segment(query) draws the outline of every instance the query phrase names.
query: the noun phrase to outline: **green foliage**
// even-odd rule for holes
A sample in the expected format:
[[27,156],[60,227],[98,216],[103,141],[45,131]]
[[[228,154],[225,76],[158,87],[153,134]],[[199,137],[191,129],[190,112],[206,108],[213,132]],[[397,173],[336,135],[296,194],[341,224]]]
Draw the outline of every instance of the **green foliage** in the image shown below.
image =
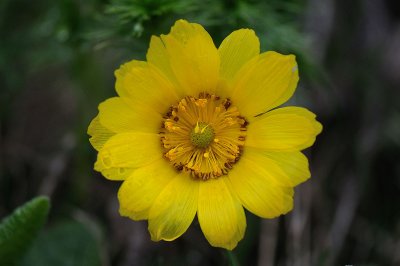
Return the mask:
[[107,40],[107,46],[123,39],[128,46],[140,40],[148,43],[148,37],[153,34],[167,33],[175,20],[181,18],[200,23],[210,31],[217,45],[221,42],[223,38],[235,29],[247,27],[254,29],[260,38],[264,50],[277,50],[285,52],[305,53],[306,40],[301,32],[301,18],[305,8],[305,1],[299,0],[278,1],[230,0],[219,1],[207,0],[202,1],[192,0],[114,0],[97,15],[97,25],[89,30],[88,40],[102,42]]
[[188,12],[194,7],[192,1],[178,0],[160,0],[156,1],[152,0],[114,0],[105,9],[105,14],[109,14],[114,18],[119,29],[126,27],[130,29],[130,34],[135,37],[142,36],[144,29],[143,23],[159,16],[172,13],[181,13]]
[[29,246],[36,236],[38,231],[41,229],[45,222],[48,214],[50,205],[49,200],[47,197],[40,196],[33,199],[17,209],[9,216],[2,220],[0,227],[0,265],[14,265]]
[[96,266],[101,265],[100,254],[96,240],[91,232],[83,224],[75,222],[64,222],[47,231],[40,235],[24,258],[21,264],[23,266],[73,266],[77,265],[92,266]]

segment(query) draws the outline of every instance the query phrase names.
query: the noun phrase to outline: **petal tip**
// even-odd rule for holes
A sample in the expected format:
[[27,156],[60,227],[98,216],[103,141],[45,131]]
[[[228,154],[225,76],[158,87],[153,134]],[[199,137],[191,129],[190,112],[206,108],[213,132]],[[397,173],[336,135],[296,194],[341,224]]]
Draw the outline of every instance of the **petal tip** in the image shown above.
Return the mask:
[[179,19],[174,23],[177,24],[183,23],[186,24],[191,24],[185,19]]
[[318,121],[316,119],[315,127],[316,131],[316,135],[320,134],[321,133],[323,129],[323,125]]
[[118,211],[120,215],[120,216],[125,217],[129,217],[129,215],[128,211],[126,211],[123,207],[122,209],[121,205]]
[[243,239],[244,235],[243,234],[240,238],[236,239],[231,239],[230,241],[224,242],[218,242],[210,241],[210,239],[207,239],[211,246],[219,248],[223,248],[227,250],[231,251],[236,248],[239,242]]
[[161,238],[159,233],[158,232],[154,232],[150,229],[150,225],[148,228],[150,235],[151,240],[155,242],[159,242],[159,241],[163,239]]

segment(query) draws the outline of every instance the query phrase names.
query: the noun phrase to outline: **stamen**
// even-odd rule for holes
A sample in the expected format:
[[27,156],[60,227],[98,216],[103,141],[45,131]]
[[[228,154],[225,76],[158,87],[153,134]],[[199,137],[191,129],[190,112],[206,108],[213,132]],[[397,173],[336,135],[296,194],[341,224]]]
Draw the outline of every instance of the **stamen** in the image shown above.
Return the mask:
[[178,103],[170,108],[164,117],[163,124],[160,131],[160,136],[165,158],[179,171],[186,172],[196,179],[205,180],[219,177],[228,173],[233,166],[239,159],[246,135],[246,127],[248,123],[244,118],[240,116],[239,110],[233,105],[230,99],[221,99],[220,97],[206,93],[201,93],[198,98],[192,97],[185,97]]

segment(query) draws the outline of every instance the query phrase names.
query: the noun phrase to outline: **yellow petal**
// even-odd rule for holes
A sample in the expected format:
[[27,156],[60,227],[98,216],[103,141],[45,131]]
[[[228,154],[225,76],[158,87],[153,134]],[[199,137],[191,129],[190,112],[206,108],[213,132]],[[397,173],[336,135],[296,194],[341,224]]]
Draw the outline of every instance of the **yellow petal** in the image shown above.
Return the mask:
[[226,183],[226,178],[221,177],[216,179],[212,179],[200,183],[198,213],[198,217],[201,228],[205,236],[211,245],[217,247],[221,247],[230,250],[236,247],[237,243],[243,238],[246,226],[246,220],[243,209],[239,201],[234,194],[230,191],[229,187]]
[[170,63],[169,57],[167,52],[165,46],[160,38],[156,36],[152,36],[150,42],[149,48],[147,52],[146,58],[148,63],[153,65],[159,69],[169,78],[170,78],[174,79],[175,77],[171,68]]
[[260,54],[260,44],[258,39],[253,30],[247,29],[241,29],[231,33],[228,37],[225,38],[218,49],[219,55],[220,55],[221,65],[220,73],[221,77],[227,80],[231,80],[243,65],[252,58]]
[[126,168],[108,168],[96,169],[96,170],[101,172],[104,177],[110,180],[118,181],[125,180],[131,175],[134,170],[134,168],[128,168],[124,167]]
[[273,182],[278,185],[290,187],[293,187],[307,180],[310,176],[308,165],[308,161],[306,157],[299,151],[289,152],[281,152],[267,151],[260,149],[246,147],[242,156],[245,156],[246,160],[253,162],[266,170],[264,171]]
[[211,38],[201,25],[193,23],[189,23],[183,20],[178,20],[171,29],[170,34],[160,36],[166,48],[169,57],[172,70],[181,87],[185,89],[187,95],[197,96],[201,92],[214,93],[218,82],[220,61],[218,52]]
[[117,168],[136,168],[145,166],[162,157],[162,151],[158,134],[151,134],[135,132],[131,132],[129,133],[123,133],[117,134],[111,138],[105,144],[98,154],[97,160],[95,164],[95,170],[100,171],[104,169]]
[[160,37],[152,36],[150,42],[149,48],[146,57],[148,64],[160,70],[166,78],[170,81],[173,86],[173,88],[178,96],[182,97],[186,96],[185,89],[181,87],[171,67],[170,60],[168,53],[164,44]]
[[292,152],[264,152],[264,155],[268,157],[276,163],[285,173],[289,180],[287,179],[289,186],[296,186],[310,178],[311,175],[309,169],[308,160],[306,156],[302,152],[298,151]]
[[91,122],[88,128],[88,132],[87,132],[91,137],[89,140],[93,147],[98,151],[103,147],[106,141],[116,134],[100,124],[99,116],[98,114]]
[[99,117],[101,125],[102,125],[111,131],[119,133],[123,132],[136,131],[154,133],[158,132],[161,124],[162,116],[153,110],[152,106],[146,107],[142,105],[138,106],[125,102],[119,97],[114,97],[102,102],[99,106]]
[[116,80],[116,89],[119,95],[125,100],[132,104],[132,107],[142,109],[150,108],[153,112],[157,112],[163,115],[167,112],[170,105],[178,101],[179,98],[172,83],[158,70],[145,62],[133,60],[124,64],[115,72]]
[[171,241],[182,235],[190,225],[193,220],[197,210],[198,194],[198,190],[199,182],[186,175],[180,174],[173,179],[158,196],[150,210],[149,215],[149,223],[148,228],[150,232],[152,240],[155,241],[164,240]]
[[315,115],[306,109],[298,107],[285,107],[283,108],[276,109],[253,119],[249,124],[247,129],[246,146],[256,147],[270,151],[296,151],[305,149],[313,144],[317,135],[321,132],[322,126],[319,122],[315,120]]
[[[104,145],[109,139],[115,135],[115,133],[109,130],[103,126],[100,122],[99,115],[92,120],[89,126],[88,130],[88,134],[91,135],[90,142],[94,148],[98,151],[100,151]],[[107,179],[114,180],[125,180],[131,173],[133,169],[131,168],[110,168],[106,169],[104,168],[99,170]]]
[[274,52],[266,52],[248,62],[241,70],[237,72],[233,85],[232,101],[238,108],[241,114],[246,117],[252,117],[267,111],[284,103],[292,96],[297,85],[298,79],[298,71],[294,55],[284,55]]
[[288,187],[279,186],[271,176],[266,168],[259,165],[255,162],[248,160],[244,153],[239,162],[234,165],[233,169],[229,172],[228,177],[231,182],[232,186],[244,207],[254,214],[264,218],[273,218],[286,213],[292,209],[293,205],[293,189]]
[[147,166],[136,169],[121,186],[118,193],[118,197],[120,204],[120,211],[121,216],[127,216],[134,220],[139,220],[148,219],[148,215],[150,208],[159,194],[161,193],[168,183],[172,181],[177,174],[176,172],[167,161],[163,159],[163,158]]

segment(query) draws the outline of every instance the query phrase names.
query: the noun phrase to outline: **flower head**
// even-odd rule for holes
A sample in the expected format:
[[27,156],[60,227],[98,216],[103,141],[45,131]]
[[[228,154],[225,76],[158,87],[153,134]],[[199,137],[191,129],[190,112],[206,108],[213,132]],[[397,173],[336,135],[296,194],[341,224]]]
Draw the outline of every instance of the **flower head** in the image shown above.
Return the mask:
[[322,127],[315,119],[315,115],[304,108],[296,107],[276,108],[288,100],[294,92],[299,78],[295,57],[274,52],[260,53],[258,38],[252,30],[240,29],[230,34],[217,49],[209,35],[201,25],[180,20],[175,23],[168,35],[152,36],[146,62],[133,60],[121,66],[116,72],[116,90],[119,96],[107,100],[99,105],[99,113],[89,126],[90,141],[99,154],[94,168],[110,180],[123,180],[118,196],[120,203],[120,214],[135,220],[147,220],[152,240],[174,240],[185,232],[197,214],[201,229],[212,246],[233,249],[243,237],[246,225],[244,208],[262,218],[273,218],[290,211],[293,206],[293,188],[310,177],[307,159],[300,151],[313,144]]

